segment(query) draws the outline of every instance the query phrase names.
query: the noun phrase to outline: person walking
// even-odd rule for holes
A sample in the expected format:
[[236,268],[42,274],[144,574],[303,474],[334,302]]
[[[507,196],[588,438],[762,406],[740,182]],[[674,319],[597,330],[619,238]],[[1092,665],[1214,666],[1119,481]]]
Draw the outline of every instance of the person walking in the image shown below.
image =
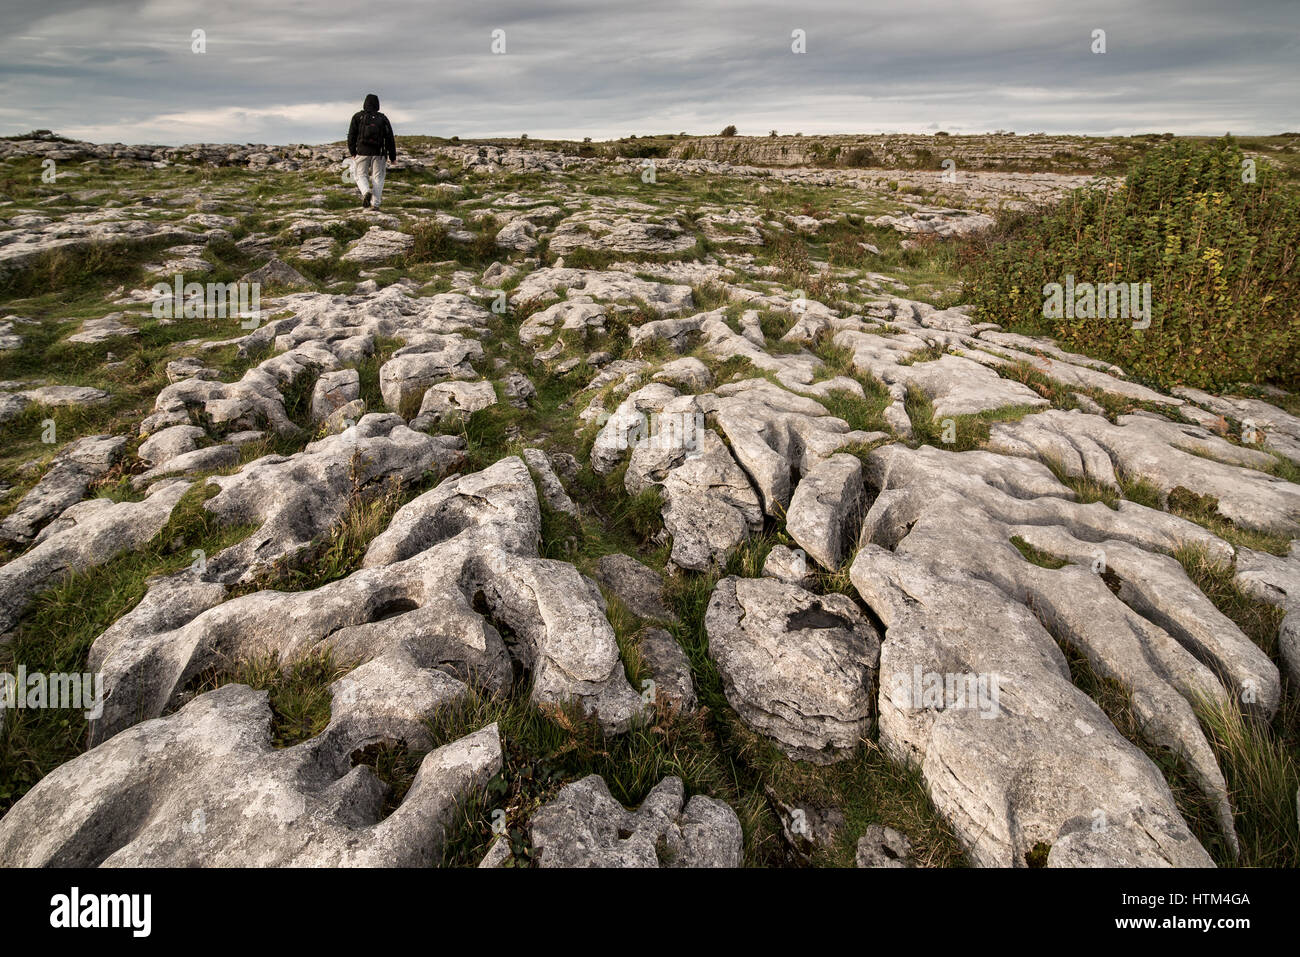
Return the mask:
[[356,113],[352,118],[348,135],[348,150],[352,160],[354,181],[362,195],[362,207],[376,209],[380,207],[387,163],[396,161],[395,139],[391,125],[386,115],[379,111],[379,98],[372,92],[365,97],[362,110]]

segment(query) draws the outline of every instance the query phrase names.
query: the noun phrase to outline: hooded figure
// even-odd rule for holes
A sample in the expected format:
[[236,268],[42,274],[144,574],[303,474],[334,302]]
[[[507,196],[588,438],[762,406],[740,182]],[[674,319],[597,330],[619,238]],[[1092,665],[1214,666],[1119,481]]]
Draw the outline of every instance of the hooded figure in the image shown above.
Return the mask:
[[379,208],[387,163],[396,160],[395,138],[389,120],[379,109],[379,98],[372,93],[365,97],[362,110],[352,117],[348,137],[348,148],[352,161],[354,179],[362,196],[362,207]]

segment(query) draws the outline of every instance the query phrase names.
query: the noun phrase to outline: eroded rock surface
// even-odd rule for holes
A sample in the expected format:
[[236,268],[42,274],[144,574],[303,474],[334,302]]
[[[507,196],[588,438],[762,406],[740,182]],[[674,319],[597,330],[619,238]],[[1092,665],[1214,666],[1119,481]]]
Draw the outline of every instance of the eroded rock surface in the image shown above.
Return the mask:
[[1115,424],[1098,415],[1050,410],[1010,423],[997,423],[993,428],[989,447],[996,451],[1054,460],[1070,475],[1085,477],[1110,488],[1118,488],[1117,471],[1147,480],[1167,495],[1180,488],[1215,501],[1218,513],[1243,528],[1300,533],[1300,487],[1261,470],[1272,466],[1273,458],[1264,452],[1232,444],[1199,426],[1176,423],[1157,416],[1138,414],[1120,416]]
[[1287,555],[1283,557],[1240,547],[1237,552],[1235,581],[1247,592],[1266,602],[1279,606],[1284,612],[1278,638],[1279,651],[1292,683],[1300,680],[1300,544],[1293,540]]
[[30,542],[44,524],[84,497],[92,483],[106,474],[119,459],[126,444],[125,438],[97,435],[76,440],[56,456],[38,484],[22,500],[0,525],[0,538],[19,543]]
[[716,587],[706,615],[710,653],[717,664],[729,702],[749,725],[772,738],[792,757],[824,764],[850,755],[862,739],[872,707],[876,666],[880,651],[880,639],[864,614],[846,595],[818,595],[773,579],[725,578]]
[[[0,270],[19,270],[42,253],[149,244],[143,288],[103,287],[103,307],[65,317],[31,299],[4,310],[0,339],[15,380],[0,382],[0,415],[19,449],[0,481],[0,635],[28,655],[48,645],[30,609],[70,580],[97,603],[122,566],[76,579],[136,550],[162,576],[93,642],[85,667],[105,676],[104,711],[74,743],[90,749],[47,775],[0,820],[0,864],[425,865],[437,862],[452,812],[508,767],[495,726],[436,732],[448,710],[518,696],[579,735],[679,732],[739,720],[796,761],[841,762],[870,737],[891,761],[912,765],[970,864],[1006,866],[1201,866],[1210,862],[1159,769],[1126,734],[1177,755],[1232,851],[1234,799],[1196,711],[1203,702],[1266,722],[1289,705],[1300,662],[1300,536],[1300,423],[1291,397],[1265,384],[1166,393],[1130,379],[1122,367],[978,319],[970,305],[933,306],[952,289],[882,273],[892,230],[914,252],[988,225],[992,204],[1040,200],[1082,183],[1079,177],[968,170],[938,205],[908,190],[940,185],[933,170],[799,168],[808,140],[752,138],[767,167],[723,161],[739,140],[697,137],[654,163],[662,172],[739,187],[726,203],[650,188],[641,161],[485,145],[414,145],[393,168],[384,210],[341,209],[341,146],[99,146],[38,136],[0,141],[0,158],[57,159],[59,184],[31,203],[19,195],[0,216]],[[666,777],[631,811],[595,776],[568,782],[528,823],[542,865],[736,866],[744,850],[735,811]],[[325,731],[283,749],[265,694],[225,681],[255,660],[289,673],[323,655],[339,665]],[[844,811],[763,783],[735,804],[776,816],[797,858],[812,862],[844,825]],[[231,244],[264,293],[259,308],[209,313],[193,287],[173,302],[172,280],[219,276]],[[1281,631],[1252,640],[1200,590],[1194,560],[1280,612]],[[425,754],[413,788],[391,815],[367,754],[393,744]],[[858,843],[859,866],[903,867],[910,853],[898,820],[872,826]],[[311,197],[251,197],[240,175],[268,169],[324,176]],[[150,168],[154,189],[76,187],[104,165]],[[1084,690],[1099,681],[1127,697],[1131,718],[1113,721]],[[161,171],[214,164],[229,171],[202,191]],[[140,354],[166,375],[161,389],[139,396]],[[775,204],[787,186],[826,197],[802,210]],[[518,831],[493,842],[484,865],[510,862]],[[14,360],[53,342],[49,367]],[[58,454],[31,436],[57,423]],[[698,739],[724,763],[733,742]]]
[[612,797],[602,776],[592,775],[565,786],[554,801],[537,811],[529,825],[539,867],[737,867],[741,864],[742,830],[734,811],[726,804],[703,795],[694,795],[687,801],[681,779],[672,777],[660,781],[635,811],[627,810]]
[[[173,715],[139,724],[47,776],[0,820],[0,861],[7,867],[186,866],[265,867],[290,866],[419,867],[438,863],[443,839],[461,801],[484,786],[502,765],[497,726],[492,725],[427,754],[401,805],[390,816],[381,816],[387,787],[367,765],[353,764],[350,755],[373,737],[373,729],[338,714],[324,733],[289,749],[272,748],[271,713],[265,693],[232,683],[200,697]],[[451,696],[444,688],[427,688],[411,695],[426,712]]]
[[858,841],[855,854],[855,865],[860,868],[904,868],[910,866],[911,844],[907,837],[895,829],[880,825],[871,825]]
[[127,551],[143,546],[164,528],[173,509],[191,483],[174,481],[155,486],[143,501],[118,503],[108,499],[90,499],[70,506],[40,531],[30,549],[0,567],[0,641],[12,629],[38,592],[55,584],[63,577],[92,569]]
[[[536,557],[540,515],[531,478],[519,458],[507,458],[481,473],[451,478],[398,510],[386,531],[371,543],[360,571],[314,590],[302,592],[257,591],[231,598],[216,580],[233,559],[222,552],[208,561],[207,581],[194,580],[190,573],[154,586],[143,602],[98,638],[90,658],[105,679],[104,715],[92,724],[92,736],[102,741],[139,718],[159,715],[179,701],[194,676],[251,657],[272,655],[284,664],[327,650],[340,661],[410,660],[420,668],[444,671],[460,681],[498,692],[510,685],[513,662],[533,675],[533,699],[548,704],[579,702],[612,730],[624,729],[644,704],[626,681],[612,629],[597,602],[594,587],[569,564]],[[498,626],[508,628],[509,645]]]
[[253,461],[233,475],[212,477],[208,483],[220,490],[205,502],[205,509],[226,525],[258,525],[258,530],[242,542],[218,554],[209,565],[209,576],[226,581],[249,580],[258,570],[299,551],[342,519],[354,493],[381,488],[387,483],[405,485],[420,479],[428,470],[446,470],[461,460],[461,454],[439,439],[410,430],[398,415],[370,413],[349,429],[309,444],[301,453],[292,456],[270,455]]
[[[868,480],[880,490],[863,527],[863,547],[850,570],[855,586],[890,629],[882,658],[881,741],[923,763],[931,761],[926,742],[943,723],[908,703],[917,696],[908,669],[939,675],[1003,676],[1000,688],[1017,687],[998,662],[1016,642],[1034,655],[1033,695],[1055,695],[1054,711],[1091,708],[1053,691],[1049,673],[1064,663],[1050,634],[1085,654],[1095,671],[1128,687],[1148,741],[1181,753],[1202,789],[1217,805],[1221,825],[1231,843],[1236,840],[1225,782],[1191,705],[1199,698],[1222,701],[1233,699],[1267,716],[1276,707],[1281,689],[1275,664],[1191,583],[1179,563],[1167,554],[1181,545],[1194,545],[1221,556],[1231,556],[1231,547],[1192,523],[1127,502],[1116,512],[1101,504],[1079,505],[1045,467],[984,452],[952,453],[892,446],[871,453]],[[1060,717],[1035,732],[1047,739],[1059,733],[1062,754],[1078,729],[1095,727],[1096,716],[1071,724]],[[906,655],[907,643],[879,605],[886,601],[916,629],[917,650]],[[1045,567],[1027,560],[1012,539],[1062,561],[1061,567]],[[1104,785],[1105,775],[1089,786],[1117,788],[1111,798],[1129,815],[1134,809],[1117,792],[1135,783]],[[989,718],[984,726],[989,737],[1013,729],[1016,723]],[[986,801],[968,774],[959,774],[974,801]],[[999,829],[1015,848],[1005,821],[981,840],[990,841]],[[933,622],[924,609],[932,599],[943,617]],[[1003,639],[994,639],[993,622],[1001,618]],[[1149,848],[1131,853],[1175,859]],[[1105,740],[1087,732],[1093,748]],[[1142,773],[1153,789],[1152,766]],[[1071,776],[1068,791],[1083,784]],[[973,719],[952,718],[963,726]]]

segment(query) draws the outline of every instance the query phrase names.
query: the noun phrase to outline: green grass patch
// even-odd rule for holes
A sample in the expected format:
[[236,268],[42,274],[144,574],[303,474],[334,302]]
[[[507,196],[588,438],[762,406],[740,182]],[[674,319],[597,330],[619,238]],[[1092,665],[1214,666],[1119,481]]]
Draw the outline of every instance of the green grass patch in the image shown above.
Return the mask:
[[1037,549],[1020,536],[1013,536],[1010,541],[1027,561],[1035,565],[1050,569],[1059,569],[1071,563],[1067,559],[1063,559],[1051,553]]

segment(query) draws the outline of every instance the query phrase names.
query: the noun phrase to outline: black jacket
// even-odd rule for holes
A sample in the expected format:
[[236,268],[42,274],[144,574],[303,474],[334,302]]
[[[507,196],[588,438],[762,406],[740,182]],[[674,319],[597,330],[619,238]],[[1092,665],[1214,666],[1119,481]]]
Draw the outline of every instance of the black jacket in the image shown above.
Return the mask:
[[[364,100],[363,109],[352,117],[348,135],[348,148],[350,156],[364,155],[362,156],[387,154],[390,162],[396,162],[396,148],[394,134],[388,118],[379,111],[379,100],[375,94],[368,94]],[[377,114],[383,128],[384,145],[382,149],[377,151],[371,147],[359,144],[358,139],[361,123],[366,113]]]

